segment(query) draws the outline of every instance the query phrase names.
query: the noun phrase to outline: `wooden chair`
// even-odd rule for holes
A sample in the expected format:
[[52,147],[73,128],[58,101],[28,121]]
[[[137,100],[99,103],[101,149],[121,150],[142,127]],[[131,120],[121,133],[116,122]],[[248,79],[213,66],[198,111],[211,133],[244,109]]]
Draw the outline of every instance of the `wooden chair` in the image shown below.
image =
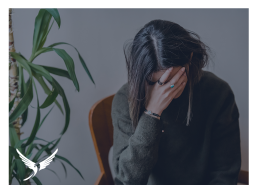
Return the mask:
[[95,185],[114,185],[114,183],[113,179],[109,165],[108,158],[109,151],[113,144],[113,128],[111,116],[111,108],[112,102],[114,95],[110,96],[100,100],[93,105],[90,110],[89,115],[89,125],[92,137],[100,168],[101,173],[95,183]]
[[[90,110],[89,115],[89,125],[94,145],[101,172],[98,178],[95,183],[95,185],[114,185],[113,179],[109,165],[108,158],[109,151],[113,144],[113,128],[111,116],[111,107],[114,94],[112,95],[100,100],[93,105]],[[249,185],[248,175],[248,171],[241,170],[239,174],[238,181],[239,183]]]

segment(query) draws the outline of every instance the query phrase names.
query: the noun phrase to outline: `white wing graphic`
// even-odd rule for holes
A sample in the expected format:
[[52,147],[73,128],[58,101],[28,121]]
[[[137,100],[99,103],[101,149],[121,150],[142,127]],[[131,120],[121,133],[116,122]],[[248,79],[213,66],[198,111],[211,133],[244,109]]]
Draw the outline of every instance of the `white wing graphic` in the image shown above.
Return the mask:
[[46,168],[46,165],[47,167],[55,156],[56,152],[57,154],[58,149],[56,149],[56,151],[50,156],[46,159],[39,163],[40,164],[40,168],[39,171],[45,168]]
[[35,163],[30,160],[23,155],[22,156],[22,152],[21,154],[18,149],[15,150],[18,152],[19,156],[22,160],[26,166],[28,166],[31,170],[32,168],[33,172],[32,175],[25,179],[24,180],[24,181],[30,178],[31,177],[35,176],[38,170],[38,169]]
[[34,170],[35,164],[35,163],[30,160],[20,153],[18,149],[15,150],[18,152],[19,156],[22,160],[26,166],[27,166],[31,169]]

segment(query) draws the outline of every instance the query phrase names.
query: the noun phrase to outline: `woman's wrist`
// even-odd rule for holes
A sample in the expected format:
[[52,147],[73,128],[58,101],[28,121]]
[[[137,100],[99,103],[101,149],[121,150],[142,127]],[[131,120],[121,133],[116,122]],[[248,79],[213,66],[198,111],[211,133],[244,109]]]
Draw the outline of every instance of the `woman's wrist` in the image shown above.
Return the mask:
[[149,107],[148,107],[144,109],[148,110],[146,111],[151,111],[151,112],[159,115],[160,117],[163,111],[153,108]]
[[148,112],[143,112],[146,114],[160,120],[160,117],[155,116],[147,113]]

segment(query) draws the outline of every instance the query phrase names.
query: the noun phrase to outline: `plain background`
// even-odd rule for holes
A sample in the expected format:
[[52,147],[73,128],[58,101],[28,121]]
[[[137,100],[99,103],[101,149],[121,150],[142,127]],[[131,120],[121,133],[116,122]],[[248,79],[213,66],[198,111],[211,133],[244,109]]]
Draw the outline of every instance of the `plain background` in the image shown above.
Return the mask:
[[[61,17],[61,29],[54,23],[46,41],[45,46],[58,42],[67,42],[76,47],[84,59],[96,84],[96,88],[81,65],[76,51],[71,46],[65,45],[56,47],[66,50],[73,59],[75,64],[75,70],[80,86],[80,92],[76,92],[73,84],[69,79],[54,76],[64,89],[71,109],[71,118],[69,128],[57,147],[59,155],[64,156],[76,167],[80,170],[85,180],[80,177],[76,171],[66,164],[68,175],[65,179],[65,173],[59,161],[53,162],[47,167],[57,172],[61,181],[51,172],[45,169],[36,174],[43,184],[94,184],[100,173],[99,167],[88,124],[88,113],[93,104],[104,97],[115,94],[122,85],[127,82],[127,74],[123,52],[123,46],[126,41],[133,38],[138,31],[147,23],[154,19],[162,19],[175,22],[185,28],[195,32],[200,36],[202,41],[212,48],[214,65],[211,63],[209,68],[204,69],[212,72],[230,84],[235,96],[236,102],[240,113],[239,117],[241,137],[242,169],[248,171],[248,64],[248,9],[58,9]],[[31,56],[34,24],[39,9],[13,9],[13,20],[14,44],[17,52],[21,52],[27,59]],[[37,136],[50,141],[56,139],[63,128],[65,118],[56,106],[52,111],[42,126]],[[54,52],[50,52],[41,55],[33,61],[37,64],[51,66],[65,69],[65,65],[62,59]],[[35,121],[36,109],[30,107],[28,120],[20,131],[24,132],[22,139],[28,137]],[[36,82],[41,105],[47,96],[41,88],[37,81]],[[41,119],[49,111],[50,107],[41,111]],[[36,107],[36,94],[34,90],[34,98],[30,106]],[[58,95],[58,100],[62,105],[62,99]],[[29,77],[25,73],[25,78]]]

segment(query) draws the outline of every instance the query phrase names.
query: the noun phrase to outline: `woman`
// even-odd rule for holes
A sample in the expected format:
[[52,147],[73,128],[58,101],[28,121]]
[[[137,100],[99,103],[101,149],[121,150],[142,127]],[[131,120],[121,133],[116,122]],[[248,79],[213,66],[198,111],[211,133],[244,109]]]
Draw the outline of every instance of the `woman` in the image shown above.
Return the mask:
[[155,184],[178,185],[237,184],[238,176],[241,166],[239,113],[232,90],[229,84],[212,73],[202,70],[209,60],[209,47],[202,42],[197,34],[188,30],[173,22],[161,20],[153,20],[145,25],[136,35],[132,43],[124,50],[128,73],[128,82],[121,87],[114,97],[112,104],[112,120],[114,128],[113,139],[113,162],[115,177],[115,184]]

